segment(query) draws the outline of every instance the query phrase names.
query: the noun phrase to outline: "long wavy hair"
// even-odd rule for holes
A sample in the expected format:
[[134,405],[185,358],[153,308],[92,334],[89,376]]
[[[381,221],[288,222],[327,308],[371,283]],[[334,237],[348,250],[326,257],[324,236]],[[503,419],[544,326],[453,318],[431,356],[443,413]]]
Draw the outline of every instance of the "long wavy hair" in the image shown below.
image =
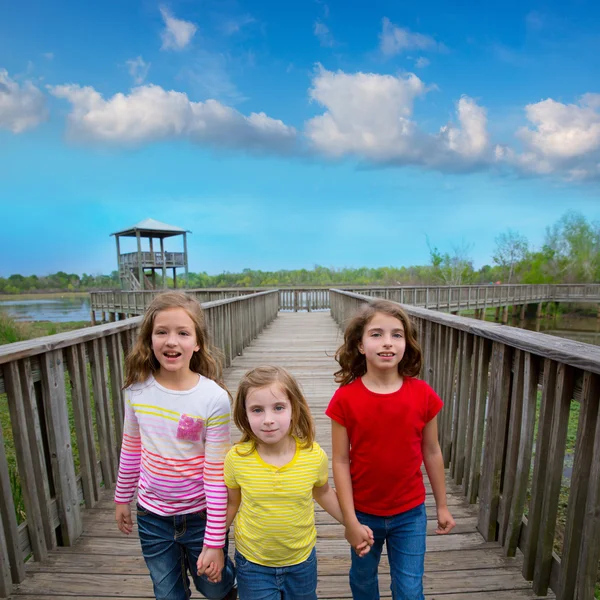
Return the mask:
[[260,366],[246,372],[241,381],[234,401],[233,416],[234,423],[242,433],[241,443],[252,442],[251,447],[248,454],[254,451],[259,441],[253,432],[249,422],[246,410],[246,401],[249,394],[252,390],[270,386],[274,384],[279,385],[291,404],[292,415],[289,433],[298,438],[303,448],[311,448],[315,438],[315,428],[313,419],[307,402],[296,379],[284,368],[276,366]]
[[416,331],[405,311],[398,304],[385,300],[378,300],[362,305],[349,321],[345,329],[344,343],[337,349],[335,357],[341,368],[334,374],[336,383],[345,385],[366,374],[367,370],[366,358],[359,350],[365,328],[377,313],[388,315],[400,320],[403,324],[406,347],[404,355],[398,366],[398,371],[401,376],[416,376],[420,373],[422,364],[422,352],[416,337]]
[[180,308],[184,309],[193,322],[198,350],[193,353],[189,366],[190,370],[211,379],[225,389],[222,379],[222,363],[220,351],[211,345],[205,314],[200,305],[194,298],[182,292],[170,291],[157,295],[152,301],[144,315],[136,341],[125,362],[126,374],[124,388],[137,383],[141,383],[147,380],[151,373],[157,372],[161,367],[152,350],[152,334],[156,315],[162,311],[175,308]]

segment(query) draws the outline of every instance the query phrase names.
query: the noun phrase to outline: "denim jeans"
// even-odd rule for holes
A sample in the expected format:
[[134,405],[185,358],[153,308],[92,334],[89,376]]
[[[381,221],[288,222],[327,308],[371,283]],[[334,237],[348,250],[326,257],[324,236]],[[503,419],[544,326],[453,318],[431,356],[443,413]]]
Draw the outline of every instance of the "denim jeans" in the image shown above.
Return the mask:
[[359,558],[354,551],[351,552],[352,560],[350,572],[350,584],[354,600],[379,600],[378,567],[384,542],[386,543],[391,575],[391,590],[393,600],[424,600],[423,587],[424,561],[426,542],[427,519],[424,503],[408,511],[389,517],[376,516],[356,511],[359,522],[373,529],[374,544],[364,558]]
[[269,567],[250,562],[236,550],[235,556],[238,590],[239,600],[317,600],[316,590],[317,580],[317,560],[315,547],[306,560],[298,564],[285,567]]
[[224,549],[225,559],[225,566],[222,572],[222,580],[218,583],[211,583],[206,576],[198,576],[196,564],[202,549],[206,523],[206,516],[205,512],[165,517],[151,512],[138,505],[137,516],[138,529],[144,558],[149,569],[154,588],[156,600],[188,600],[191,595],[188,572],[191,574],[196,589],[207,598],[222,600],[234,585],[235,576],[234,567],[227,555],[227,541]]

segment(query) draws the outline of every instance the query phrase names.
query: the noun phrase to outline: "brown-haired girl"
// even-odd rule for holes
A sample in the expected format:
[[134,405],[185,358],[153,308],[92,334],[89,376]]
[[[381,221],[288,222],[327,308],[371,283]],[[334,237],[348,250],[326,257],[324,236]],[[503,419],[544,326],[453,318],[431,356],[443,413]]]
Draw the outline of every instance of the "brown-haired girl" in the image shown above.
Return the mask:
[[386,543],[391,575],[391,590],[393,600],[423,600],[423,580],[426,527],[425,494],[421,466],[424,461],[437,506],[438,535],[449,533],[456,524],[447,507],[443,461],[438,441],[437,416],[443,402],[427,383],[416,378],[421,368],[421,351],[409,318],[399,305],[381,299],[363,306],[347,325],[343,343],[335,355],[341,367],[334,375],[340,385],[325,412],[332,420],[333,473],[346,530],[346,538],[353,547],[363,539],[365,524],[373,531],[374,543],[369,553],[362,557],[352,554],[350,584],[354,600],[379,600],[377,571],[384,542]]
[[[242,440],[229,451],[225,460],[225,480],[228,490],[227,525],[236,517],[235,535],[237,584],[240,600],[254,600],[261,598],[295,600],[316,600],[317,562],[315,549],[316,535],[313,498],[335,519],[342,522],[342,515],[335,491],[328,485],[328,457],[314,439],[314,424],[308,405],[295,379],[283,368],[272,366],[254,368],[245,374],[239,386],[234,405],[233,420],[242,433]],[[368,552],[370,543],[364,542],[357,547],[361,554]]]
[[159,295],[153,300],[143,318],[138,338],[126,361],[125,416],[123,439],[115,497],[117,526],[125,535],[133,531],[130,504],[137,490],[137,519],[142,551],[152,579],[156,599],[187,600],[190,595],[188,570],[197,589],[207,598],[234,600],[237,596],[233,565],[227,556],[226,519],[226,490],[223,477],[224,458],[230,446],[230,397],[221,384],[219,365],[209,344],[207,326],[202,309],[196,300],[181,292],[168,292]]

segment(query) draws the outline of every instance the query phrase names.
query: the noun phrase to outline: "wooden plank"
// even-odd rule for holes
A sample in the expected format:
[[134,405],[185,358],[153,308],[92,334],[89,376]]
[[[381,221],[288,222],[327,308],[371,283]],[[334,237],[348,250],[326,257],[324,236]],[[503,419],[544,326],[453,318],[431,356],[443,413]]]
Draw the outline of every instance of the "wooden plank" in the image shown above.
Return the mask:
[[523,406],[524,357],[524,353],[517,349],[514,354],[512,385],[509,402],[509,421],[504,472],[502,484],[502,495],[499,507],[499,526],[498,537],[500,544],[504,545],[510,517],[510,510],[516,477],[520,446]]
[[110,447],[111,442],[109,421],[108,398],[106,389],[107,383],[107,376],[104,355],[101,351],[101,347],[98,340],[94,340],[88,343],[88,353],[91,367],[96,420],[96,426],[104,485],[108,488],[112,487],[115,481],[115,466],[111,459],[112,455]]
[[[2,543],[0,548],[1,560],[1,576],[0,587],[3,592],[12,587],[10,581],[17,583],[23,580],[25,576],[25,571],[20,551],[15,507],[13,498],[2,427],[0,422],[0,519]],[[6,571],[7,566],[9,570],[9,576],[7,580]],[[8,592],[5,596],[11,595]]]
[[590,474],[593,462],[594,437],[599,414],[600,390],[600,378],[590,373],[584,373],[583,398],[581,404],[569,496],[561,559],[561,566],[557,594],[561,598],[568,598],[575,597],[577,570],[580,563],[580,554],[583,550],[582,542],[586,504],[590,482]]
[[29,426],[25,419],[26,412],[23,403],[23,396],[20,382],[18,362],[12,362],[3,366],[3,370],[7,393],[16,456],[19,469],[19,475],[26,509],[33,555],[36,560],[44,560],[47,555],[47,549],[43,527],[40,500],[37,495],[37,491],[29,438]]
[[112,413],[114,416],[114,421],[116,449],[116,455],[120,457],[123,430],[124,416],[124,400],[122,391],[123,383],[123,366],[117,335],[107,338],[108,360],[112,400]]
[[487,425],[485,440],[481,483],[479,493],[480,508],[478,529],[487,541],[495,540],[497,535],[497,525],[498,509],[501,487],[501,478],[504,455],[508,406],[508,400],[510,385],[512,354],[512,348],[495,342],[492,351],[490,398],[488,406]]
[[521,432],[516,473],[510,507],[510,511],[504,543],[504,551],[507,556],[515,556],[520,534],[529,477],[534,435],[537,399],[537,392],[539,377],[539,361],[536,356],[526,353],[524,357],[524,363],[523,392],[524,396],[522,405]]
[[64,364],[61,350],[43,354],[41,358],[43,395],[54,486],[60,523],[61,541],[63,545],[72,545],[81,533],[82,528],[71,442],[69,419],[66,401]]
[[555,401],[547,458],[541,519],[545,527],[540,531],[534,571],[533,588],[534,592],[542,595],[546,593],[549,585],[554,537],[563,467],[570,407],[573,389],[573,369],[567,365],[559,364],[557,374]]
[[[68,347],[65,351],[71,384],[71,396],[77,443],[79,454],[79,462],[84,499],[86,508],[92,508],[98,500],[99,491],[96,482],[96,470],[95,466],[97,461],[95,449],[95,442],[92,428],[89,393],[87,393],[87,371],[85,363],[81,364],[81,358],[85,351],[82,345]],[[82,379],[85,373],[85,381]]]
[[[593,597],[597,576],[598,565],[600,558],[600,545],[598,541],[600,537],[600,412],[596,419],[594,435],[594,444],[590,471],[587,497],[582,531],[579,561],[576,583],[576,593],[574,597],[577,600],[586,600]],[[596,376],[590,383],[590,389],[594,392],[588,397],[593,402],[599,402],[598,395],[600,384]]]
[[445,397],[446,399],[444,421],[444,434],[445,446],[442,451],[446,468],[450,463],[452,452],[452,431],[453,415],[455,408],[455,396],[454,392],[455,386],[455,377],[456,361],[458,350],[458,332],[452,328],[448,337],[448,351],[447,378],[445,388]]
[[524,553],[523,576],[529,580],[533,579],[539,534],[542,524],[542,505],[545,491],[544,483],[553,413],[555,404],[556,384],[557,363],[549,359],[545,359],[543,370],[543,386],[536,445],[536,451],[531,489],[531,498],[529,503],[528,522],[523,552]]
[[470,468],[468,490],[468,498],[470,503],[474,504],[477,500],[479,494],[479,490],[481,469],[481,459],[483,452],[485,419],[487,402],[489,373],[492,344],[487,340],[481,338],[479,347],[478,366],[478,374],[476,384],[476,398],[473,437],[472,444],[473,448]]
[[474,336],[468,334],[464,334],[463,348],[460,367],[461,372],[458,399],[459,414],[458,418],[456,448],[456,468],[454,472],[454,480],[457,485],[461,485],[465,468],[465,447],[467,435],[467,429],[470,393],[472,381],[473,350],[474,342]]
[[472,355],[472,364],[470,376],[470,387],[468,405],[467,429],[465,445],[465,452],[464,469],[462,483],[463,495],[468,496],[473,446],[477,398],[477,383],[479,375],[479,350],[480,346],[483,342],[483,338],[475,337],[474,339]]
[[[47,549],[54,549],[57,544],[55,529],[50,519],[49,506],[51,499],[48,465],[50,464],[48,441],[42,398],[38,400],[34,383],[30,358],[18,362],[20,376],[23,407],[25,411],[25,420],[29,425],[29,433],[28,437],[33,471],[33,478],[36,489],[36,494],[39,499],[45,538]],[[41,405],[41,415],[39,414],[38,401]]]

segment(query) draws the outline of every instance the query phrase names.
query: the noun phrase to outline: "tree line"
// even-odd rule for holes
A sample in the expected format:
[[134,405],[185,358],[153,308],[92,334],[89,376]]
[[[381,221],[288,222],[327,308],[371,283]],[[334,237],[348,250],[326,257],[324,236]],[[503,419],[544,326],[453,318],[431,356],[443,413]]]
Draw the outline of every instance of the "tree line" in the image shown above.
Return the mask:
[[[471,256],[472,247],[464,241],[445,252],[429,244],[430,263],[423,266],[339,268],[326,267],[317,265],[312,269],[268,271],[245,269],[240,273],[225,272],[217,275],[210,275],[205,272],[189,273],[189,287],[197,288],[283,286],[406,285],[455,285],[497,283],[515,283],[536,284],[549,283],[600,282],[600,223],[588,221],[581,213],[567,212],[558,222],[546,229],[544,241],[540,249],[531,247],[526,237],[517,230],[509,229],[495,238],[495,247],[491,263],[475,270]],[[0,294],[50,291],[87,291],[97,289],[119,288],[118,272],[114,271],[109,275],[70,274],[60,271],[54,274],[42,277],[15,274],[5,278],[0,277]],[[174,282],[168,277],[167,284],[171,288]]]

